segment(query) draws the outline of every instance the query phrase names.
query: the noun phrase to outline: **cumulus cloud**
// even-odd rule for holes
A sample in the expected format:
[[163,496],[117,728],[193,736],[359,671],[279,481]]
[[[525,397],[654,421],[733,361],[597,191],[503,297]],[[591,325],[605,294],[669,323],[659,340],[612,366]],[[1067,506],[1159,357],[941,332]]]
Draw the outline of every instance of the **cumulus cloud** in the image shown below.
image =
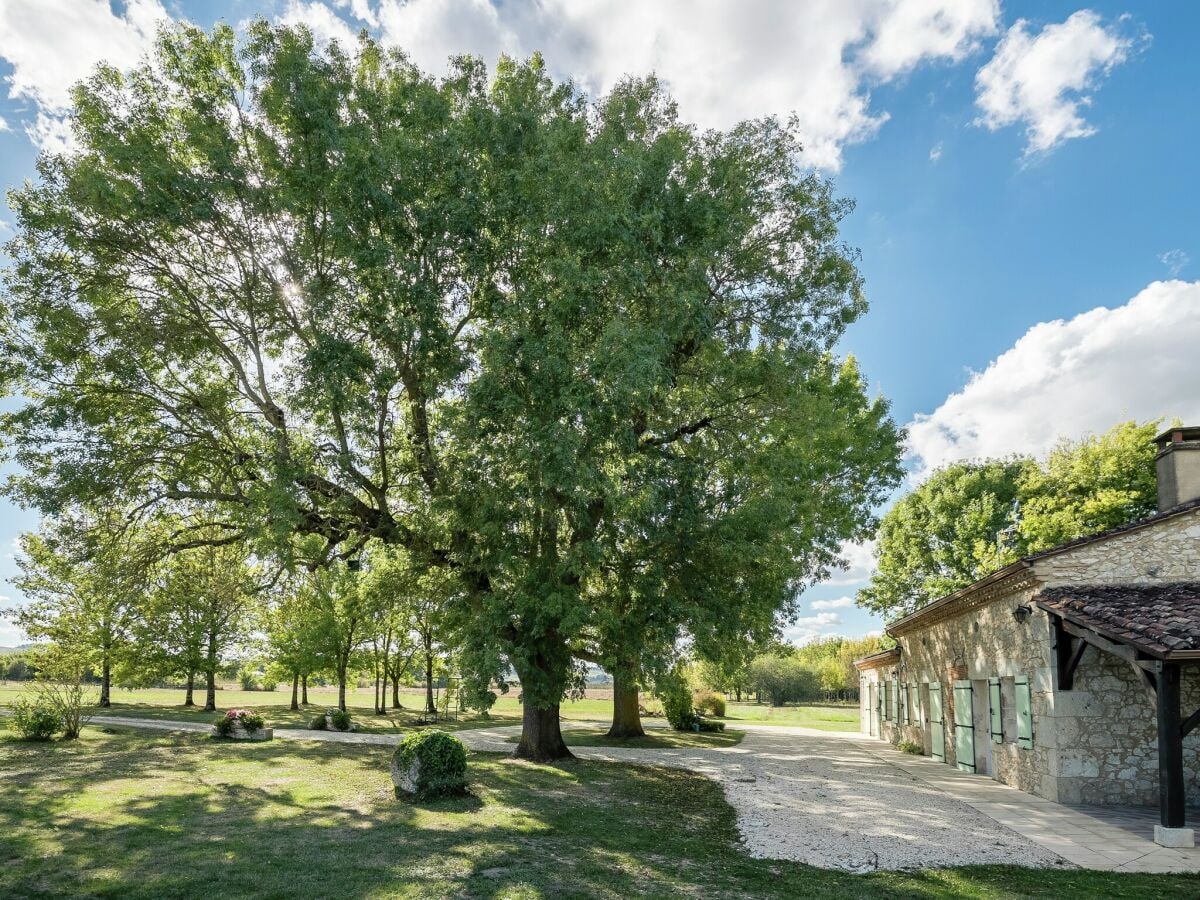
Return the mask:
[[1148,36],[1129,36],[1129,17],[1122,17],[1109,26],[1092,10],[1080,10],[1061,23],[1048,25],[1035,34],[1026,19],[1017,20],[997,45],[993,58],[978,72],[976,80],[976,103],[981,112],[975,123],[994,131],[1023,121],[1027,139],[1025,154],[1026,158],[1049,151],[1067,140],[1090,136],[1097,130],[1082,117],[1081,109],[1091,103],[1091,94],[1108,74],[1148,40]]
[[290,0],[285,10],[277,19],[283,24],[294,26],[303,24],[309,28],[317,42],[324,44],[336,39],[344,48],[353,47],[357,39],[356,33],[341,16],[328,6],[320,2],[298,2],[298,0]]
[[830,627],[842,624],[842,619],[839,614],[831,612],[822,612],[815,615],[799,617],[790,625],[782,630],[784,639],[792,643],[799,644],[808,643],[816,638],[829,633]]
[[11,127],[6,120],[2,117],[0,117],[0,133],[5,132],[11,131]]
[[1172,281],[1151,283],[1127,303],[1116,308],[1098,307],[1069,319],[1039,323],[930,414],[917,416],[909,426],[909,452],[918,464],[918,478],[941,465],[962,459],[1018,453],[1043,454],[1062,436],[1074,438],[1104,431],[1121,419],[1181,418],[1188,422],[1200,422],[1200,282]]
[[862,583],[870,579],[875,569],[875,541],[867,541],[862,543],[844,542],[839,550],[839,554],[846,564],[842,570],[833,572],[824,583],[837,585]]
[[810,603],[810,608],[814,610],[829,610],[853,607],[854,599],[848,596],[844,596],[839,598],[826,600],[815,600]]
[[1171,277],[1177,276],[1190,262],[1190,258],[1184,251],[1177,249],[1173,249],[1160,254],[1159,260],[1166,266]]
[[999,14],[997,0],[820,0],[802,5],[776,0],[737,4],[696,4],[683,0],[643,3],[636,0],[547,0],[538,4],[496,4],[483,0],[382,0],[377,10],[384,42],[404,47],[421,67],[439,72],[450,55],[469,51],[492,63],[501,52],[521,57],[540,49],[559,75],[571,77],[594,93],[606,91],[626,75],[655,71],[670,87],[684,117],[705,126],[723,127],[748,117],[796,112],[809,164],[836,170],[845,146],[871,138],[887,119],[887,112],[871,108],[870,87],[897,78],[930,61],[957,62],[977,48],[980,38],[995,33]]
[[24,123],[25,132],[39,148],[58,152],[71,146],[70,133],[62,117],[70,105],[70,88],[89,75],[97,64],[103,61],[123,69],[132,67],[151,46],[159,24],[169,16],[159,0],[129,0],[118,14],[107,0],[8,0],[0,5],[0,56],[13,67],[8,80],[8,96],[31,101],[39,108],[33,121]]

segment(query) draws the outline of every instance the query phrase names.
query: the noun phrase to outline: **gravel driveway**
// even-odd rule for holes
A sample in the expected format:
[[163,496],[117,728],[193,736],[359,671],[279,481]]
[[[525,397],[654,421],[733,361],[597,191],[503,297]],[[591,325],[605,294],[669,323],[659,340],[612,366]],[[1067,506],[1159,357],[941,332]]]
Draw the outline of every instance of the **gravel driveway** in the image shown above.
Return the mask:
[[[1068,866],[1062,859],[941,790],[925,785],[870,751],[855,736],[833,735],[808,729],[745,726],[746,736],[738,746],[715,749],[617,749],[584,747],[573,750],[580,757],[678,767],[701,773],[721,783],[727,798],[736,811],[739,830],[752,856],[795,860],[815,866],[865,873],[876,869],[911,869],[993,863],[1046,867]],[[513,745],[504,739],[519,732],[519,727],[458,732],[472,749],[511,752]]]

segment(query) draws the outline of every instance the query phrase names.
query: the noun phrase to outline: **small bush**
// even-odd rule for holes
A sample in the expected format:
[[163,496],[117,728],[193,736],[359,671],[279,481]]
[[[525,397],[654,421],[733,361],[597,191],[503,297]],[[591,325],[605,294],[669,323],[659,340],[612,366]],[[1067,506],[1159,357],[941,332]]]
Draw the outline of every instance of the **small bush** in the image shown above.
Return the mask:
[[49,741],[62,727],[61,716],[54,706],[40,696],[34,699],[28,698],[18,698],[12,705],[12,719],[15,730],[26,740],[37,741]]
[[915,755],[924,755],[924,751],[922,746],[916,743],[909,741],[900,741],[895,744],[896,749],[902,752]]
[[694,727],[697,732],[724,732],[726,723],[707,720],[697,717]]
[[465,793],[467,788],[466,773],[466,749],[462,742],[445,732],[430,730],[409,734],[398,746],[393,755],[393,778],[408,779],[416,762],[415,783],[405,785],[412,790],[404,790],[398,782],[396,788],[397,796],[411,796],[422,800]]
[[692,697],[685,681],[675,670],[657,679],[655,687],[657,696],[661,700],[665,716],[673,729],[681,731],[692,730],[697,717],[692,705]]
[[351,725],[351,717],[348,711],[333,709],[328,711],[327,715],[334,728],[340,731],[346,731],[350,729]]
[[726,702],[723,696],[711,690],[703,690],[693,695],[693,706],[698,712],[716,717],[724,717],[726,713]]
[[314,717],[309,723],[309,728],[313,730],[326,730],[326,721],[325,714],[321,714]]

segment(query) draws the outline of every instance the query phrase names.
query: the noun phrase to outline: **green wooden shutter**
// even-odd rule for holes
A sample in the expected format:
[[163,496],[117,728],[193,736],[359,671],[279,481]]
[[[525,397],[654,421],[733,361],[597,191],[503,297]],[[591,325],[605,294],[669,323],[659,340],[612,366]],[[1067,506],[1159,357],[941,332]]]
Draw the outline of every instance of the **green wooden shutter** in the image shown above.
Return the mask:
[[946,761],[942,687],[940,683],[932,683],[929,687],[929,701],[931,744],[931,753],[932,757],[944,763]]
[[892,701],[890,711],[891,721],[896,724],[900,722],[899,711],[899,687],[898,676],[893,674],[891,681],[891,695]]
[[1031,695],[1028,676],[1016,676],[1015,681],[1015,698],[1017,725],[1017,743],[1020,748],[1031,749],[1033,745],[1033,734],[1031,704]]
[[1001,703],[1001,682],[999,677],[990,677],[989,682],[989,703],[991,736],[993,743],[999,744],[1003,742],[1002,712]]
[[956,766],[961,770],[973,773],[976,771],[975,760],[975,740],[973,720],[973,692],[970,680],[954,681],[954,712],[955,734]]
[[909,697],[906,683],[902,684],[897,684],[899,694],[898,717],[898,723],[909,724]]

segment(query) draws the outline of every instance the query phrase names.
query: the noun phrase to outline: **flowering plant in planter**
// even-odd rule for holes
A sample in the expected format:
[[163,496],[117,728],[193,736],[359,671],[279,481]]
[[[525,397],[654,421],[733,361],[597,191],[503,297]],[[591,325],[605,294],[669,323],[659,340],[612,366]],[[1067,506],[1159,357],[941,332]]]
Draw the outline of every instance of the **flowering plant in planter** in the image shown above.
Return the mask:
[[246,732],[251,734],[264,727],[265,721],[261,715],[246,709],[230,709],[218,720],[214,724],[218,733],[223,736],[230,736],[238,725]]

